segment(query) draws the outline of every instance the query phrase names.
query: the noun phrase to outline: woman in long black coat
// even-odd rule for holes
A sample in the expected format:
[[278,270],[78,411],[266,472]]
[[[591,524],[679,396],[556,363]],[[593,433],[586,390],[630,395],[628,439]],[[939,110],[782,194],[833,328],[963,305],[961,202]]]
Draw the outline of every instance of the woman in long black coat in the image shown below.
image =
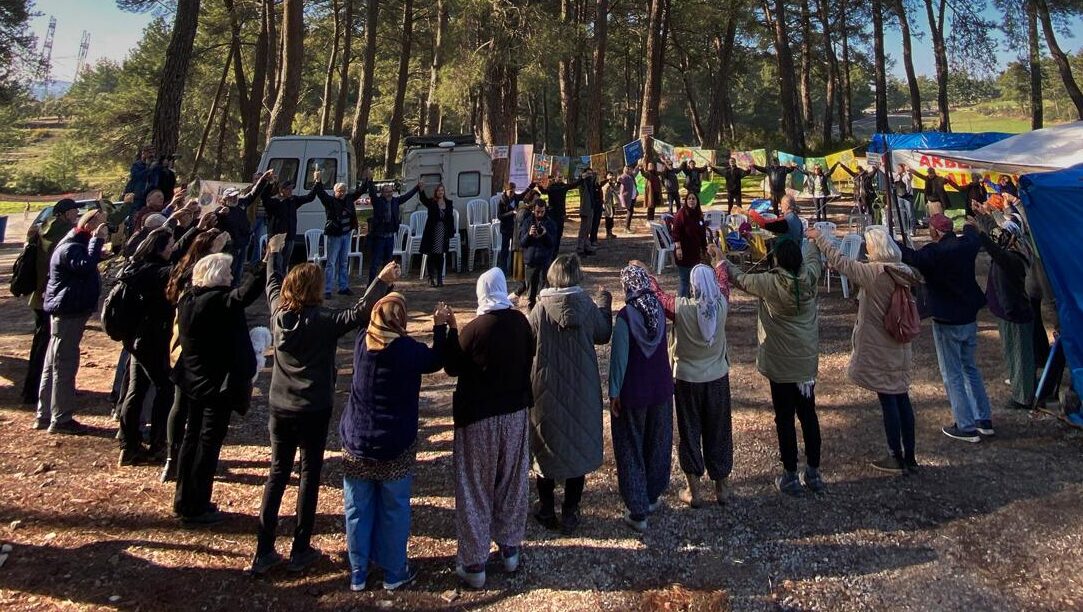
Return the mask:
[[422,237],[421,253],[427,256],[427,263],[430,286],[437,287],[443,286],[443,273],[445,256],[449,250],[451,238],[457,230],[454,219],[454,209],[452,201],[445,196],[445,187],[441,184],[434,189],[432,198],[427,197],[424,191],[419,191],[419,199],[428,212],[428,216]]

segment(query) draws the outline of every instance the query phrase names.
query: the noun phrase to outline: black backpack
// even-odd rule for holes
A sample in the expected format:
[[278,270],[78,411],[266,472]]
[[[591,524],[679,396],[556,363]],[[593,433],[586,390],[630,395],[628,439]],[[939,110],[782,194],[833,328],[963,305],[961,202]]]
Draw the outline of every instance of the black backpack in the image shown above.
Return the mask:
[[101,310],[101,318],[102,328],[111,339],[121,342],[128,346],[134,339],[143,315],[143,300],[139,291],[128,282],[132,276],[122,271],[117,280],[106,297]]
[[31,295],[37,288],[37,260],[39,256],[39,248],[37,242],[33,241],[26,244],[14,263],[10,284],[10,292],[17,297]]

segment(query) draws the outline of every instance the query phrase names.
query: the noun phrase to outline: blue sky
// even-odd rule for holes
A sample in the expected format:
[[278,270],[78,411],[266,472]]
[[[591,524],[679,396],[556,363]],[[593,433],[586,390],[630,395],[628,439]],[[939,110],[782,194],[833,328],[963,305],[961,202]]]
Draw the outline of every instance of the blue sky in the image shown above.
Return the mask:
[[[70,80],[74,73],[80,39],[84,29],[91,34],[88,59],[91,63],[102,58],[122,60],[139,41],[142,30],[153,17],[149,14],[133,14],[119,10],[114,0],[35,0],[36,11],[43,14],[32,22],[32,30],[39,38],[39,49],[51,14],[58,19],[53,54],[53,75],[55,80]],[[923,40],[914,40],[915,65],[917,72],[931,75],[934,71],[930,40],[927,35]],[[895,61],[894,73],[903,76],[899,32],[889,29],[886,42],[888,52]],[[998,55],[999,64],[1003,65],[1015,59],[1016,55],[1002,39]],[[1062,35],[1059,40],[1066,50],[1074,51],[1083,47],[1083,37],[1068,38]],[[1083,19],[1077,19],[1072,23],[1074,32],[1083,32]],[[920,28],[923,19],[914,24]]]

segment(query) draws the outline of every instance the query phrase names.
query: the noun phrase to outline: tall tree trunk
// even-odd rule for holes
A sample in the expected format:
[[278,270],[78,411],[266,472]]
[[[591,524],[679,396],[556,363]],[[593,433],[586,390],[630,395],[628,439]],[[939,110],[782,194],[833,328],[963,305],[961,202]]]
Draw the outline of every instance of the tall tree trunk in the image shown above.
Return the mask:
[[817,0],[817,11],[820,20],[824,37],[824,49],[827,61],[827,75],[826,80],[825,103],[821,136],[822,144],[826,145],[832,141],[833,135],[833,116],[835,111],[838,75],[838,62],[832,38],[831,22],[828,7],[828,0]]
[[266,82],[267,86],[263,98],[261,113],[261,122],[263,121],[262,113],[268,113],[275,105],[277,100],[280,82],[279,62],[281,55],[281,48],[282,42],[277,33],[276,0],[263,0],[263,12],[261,18],[263,29],[268,41],[268,50],[266,60]]
[[[576,154],[577,116],[577,107],[576,100],[578,92],[575,86],[574,67],[575,57],[573,51],[561,55],[558,64],[558,78],[561,114],[563,125],[562,140],[564,155],[572,156]],[[560,16],[559,29],[565,33],[575,31],[576,24],[579,20],[573,0],[560,0]]]
[[368,0],[365,28],[365,41],[364,64],[359,87],[359,92],[354,114],[351,138],[357,161],[358,169],[365,168],[366,146],[366,139],[373,94],[374,76],[374,70],[376,58],[377,36],[377,30],[379,14],[379,0]]
[[152,143],[162,156],[176,153],[179,138],[180,114],[192,51],[197,28],[201,0],[178,0],[171,39],[167,49],[155,106],[152,133]]
[[812,69],[811,48],[811,22],[809,6],[807,1],[803,1],[798,3],[800,8],[800,20],[802,35],[802,40],[800,48],[801,69],[800,80],[800,104],[802,120],[805,126],[811,127],[814,120],[812,106],[811,84],[810,82]]
[[[518,12],[506,11],[502,0],[490,0],[493,8],[487,21],[481,28],[482,40],[491,40],[491,45],[484,59],[484,83],[480,93],[480,128],[482,142],[498,145],[517,143],[516,116],[518,96],[518,76],[520,68],[511,58],[512,46],[520,27]],[[502,188],[508,180],[509,160],[499,160],[493,166],[492,184],[495,192]]]
[[646,68],[646,76],[642,92],[642,107],[639,117],[639,127],[651,126],[657,129],[659,113],[660,98],[659,94],[664,67],[658,59],[662,54],[662,48],[665,44],[664,33],[664,23],[668,0],[650,0],[649,18],[646,45],[646,56],[650,59]]
[[789,37],[785,6],[785,0],[774,0],[773,10],[765,0],[763,8],[766,19],[773,32],[779,83],[782,129],[786,144],[794,154],[802,154],[805,149],[804,135],[798,98],[793,58],[789,43]]
[[242,171],[245,176],[252,174],[257,169],[259,158],[259,144],[261,120],[261,104],[266,86],[266,64],[271,42],[262,27],[257,37],[253,54],[252,80],[249,84],[244,67],[242,49],[240,16],[236,12],[234,0],[224,0],[223,3],[229,17],[231,32],[231,53],[234,78],[238,94],[238,103],[242,142]]
[[1074,78],[1068,56],[1063,50],[1058,43],[1046,0],[1036,0],[1037,13],[1040,20],[1047,45],[1057,67],[1066,90],[1076,109],[1079,119],[1083,120],[1083,93]]
[[398,153],[400,136],[402,132],[405,96],[408,84],[409,68],[412,46],[413,0],[404,0],[402,28],[401,34],[402,38],[395,99],[393,105],[392,115],[388,128],[388,139],[384,166],[385,176],[393,176],[394,168]]
[[1025,0],[1025,7],[1027,22],[1028,52],[1028,66],[1030,89],[1031,125],[1032,129],[1042,129],[1044,122],[1044,106],[1042,93],[1043,89],[1041,65],[1041,52],[1039,39],[1036,0]]
[[332,133],[341,135],[349,90],[349,70],[352,57],[352,44],[355,21],[353,8],[355,0],[344,0],[343,21],[343,42],[338,76],[339,86],[335,103],[331,129]]
[[224,151],[226,138],[228,131],[228,121],[230,114],[230,109],[232,94],[232,87],[227,88],[225,100],[223,104],[221,120],[217,139],[215,161],[212,171],[214,180],[220,180],[222,176],[222,164],[225,155]]
[[849,49],[849,40],[850,32],[848,22],[848,2],[844,0],[840,3],[839,12],[841,31],[842,61],[839,86],[841,91],[839,113],[840,137],[844,140],[851,139],[853,135],[853,120],[850,54]]
[[334,102],[337,97],[333,94],[334,78],[338,65],[338,57],[342,35],[343,24],[338,0],[332,0],[332,10],[334,27],[332,48],[326,68],[319,131],[320,135],[328,134],[332,126],[334,107]]
[[875,91],[875,124],[877,133],[890,133],[887,104],[887,86],[886,63],[884,44],[883,0],[872,0],[871,6],[874,36],[874,69]]
[[935,0],[939,5],[934,9],[933,0],[924,0],[930,31],[933,41],[934,61],[938,90],[937,101],[939,122],[937,130],[944,132],[950,132],[950,112],[947,89],[948,73],[947,52],[943,29],[945,20],[946,0]]
[[272,110],[267,130],[268,137],[287,134],[291,132],[300,92],[303,64],[303,43],[304,27],[303,0],[283,0],[283,48],[282,81],[278,97]]
[[693,135],[700,147],[707,147],[707,142],[706,133],[702,123],[696,99],[694,86],[691,80],[691,63],[685,51],[678,46],[677,49],[680,59],[680,69],[682,80],[683,89],[685,94],[687,107],[693,131]]
[[213,126],[214,119],[218,111],[222,96],[227,86],[227,78],[232,62],[235,47],[231,45],[227,54],[223,67],[219,82],[214,95],[201,136],[200,141],[193,160],[191,173],[193,177],[199,177],[199,168],[203,158],[210,132]]
[[900,27],[903,55],[903,61],[910,98],[911,112],[911,130],[916,133],[923,130],[923,123],[920,91],[913,62],[912,51],[912,44],[908,13],[902,0],[894,0],[892,5],[897,17]]
[[724,141],[735,138],[730,90],[733,70],[732,60],[736,37],[738,13],[738,0],[729,0],[725,27],[713,36],[711,43],[718,62],[717,73],[712,83],[711,102],[705,133],[706,147],[716,147]]
[[425,123],[427,131],[434,133],[442,130],[441,119],[441,110],[437,100],[437,92],[439,81],[439,73],[444,61],[444,47],[446,42],[449,19],[448,0],[437,0],[437,22],[436,33],[434,41],[432,62],[430,68],[429,88],[425,106],[426,119]]
[[603,138],[605,125],[604,121],[608,113],[602,112],[596,112],[604,108],[605,61],[607,42],[609,0],[596,0],[596,9],[594,25],[594,44],[592,74],[589,85],[588,102],[588,110],[593,112],[587,121],[586,143],[589,153],[604,151]]

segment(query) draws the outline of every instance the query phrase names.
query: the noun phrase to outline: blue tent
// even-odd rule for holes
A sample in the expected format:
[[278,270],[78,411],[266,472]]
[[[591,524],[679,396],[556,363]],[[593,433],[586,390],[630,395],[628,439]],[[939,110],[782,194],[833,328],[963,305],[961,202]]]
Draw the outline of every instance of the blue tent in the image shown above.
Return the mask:
[[888,149],[895,150],[973,150],[1005,139],[1015,134],[991,132],[983,133],[955,133],[933,132],[920,132],[918,133],[893,133],[885,134],[879,133],[874,135],[867,150],[870,152],[884,154]]
[[1057,310],[1060,322],[1061,339],[1076,391],[1083,389],[1083,259],[1079,255],[1079,241],[1083,232],[1083,171],[1083,164],[1059,171],[1024,175],[1020,180],[1020,193],[1027,219],[1057,301]]

